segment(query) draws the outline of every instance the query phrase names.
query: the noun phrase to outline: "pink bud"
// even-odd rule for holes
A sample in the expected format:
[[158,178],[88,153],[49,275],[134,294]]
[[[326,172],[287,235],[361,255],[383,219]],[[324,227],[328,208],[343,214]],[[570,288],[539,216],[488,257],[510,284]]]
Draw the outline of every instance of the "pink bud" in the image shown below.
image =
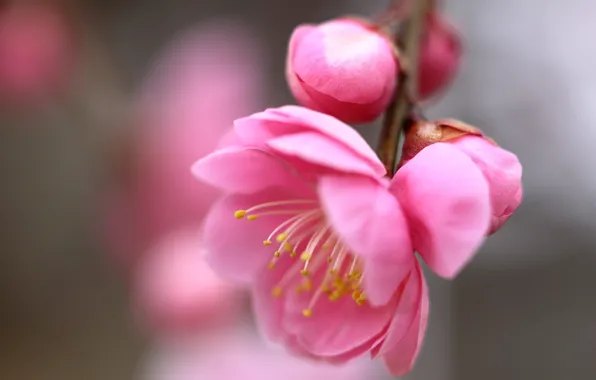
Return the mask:
[[391,100],[396,84],[398,65],[394,48],[386,37],[363,22],[350,19],[337,19],[318,25],[303,25],[296,28],[290,39],[286,70],[287,79],[291,90],[299,103],[312,109],[328,114],[348,123],[363,123],[373,121],[385,110]]
[[462,50],[460,38],[453,26],[449,24],[447,20],[435,12],[431,12],[427,18],[426,29],[421,44],[419,68],[419,73],[418,94],[421,99],[425,99],[435,94],[446,87],[454,78],[459,67]]
[[49,7],[30,5],[16,5],[0,11],[0,99],[10,99],[13,103],[34,102],[43,97],[56,91],[63,82],[67,75],[72,61],[73,48],[69,28],[63,16]]
[[492,212],[489,234],[496,232],[512,215],[522,202],[523,189],[522,184],[522,166],[515,154],[501,148],[491,139],[483,135],[480,130],[470,125],[456,120],[446,119],[433,122],[427,121],[420,121],[411,126],[406,133],[400,167],[404,165],[415,156],[428,146],[437,143],[446,143],[455,146],[469,157],[482,173],[489,187]]

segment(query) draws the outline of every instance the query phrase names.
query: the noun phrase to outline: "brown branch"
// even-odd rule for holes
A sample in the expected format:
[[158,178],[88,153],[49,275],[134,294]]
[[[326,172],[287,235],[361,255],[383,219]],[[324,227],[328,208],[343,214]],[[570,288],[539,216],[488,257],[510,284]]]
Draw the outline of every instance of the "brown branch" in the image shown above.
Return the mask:
[[408,123],[410,114],[415,104],[417,88],[417,78],[418,60],[422,31],[426,14],[432,4],[432,0],[415,0],[412,6],[410,17],[407,19],[405,28],[396,35],[396,42],[403,53],[403,59],[400,63],[400,70],[398,74],[398,86],[392,102],[385,113],[377,152],[380,159],[386,167],[388,176],[392,176],[396,167],[398,150],[401,133]]

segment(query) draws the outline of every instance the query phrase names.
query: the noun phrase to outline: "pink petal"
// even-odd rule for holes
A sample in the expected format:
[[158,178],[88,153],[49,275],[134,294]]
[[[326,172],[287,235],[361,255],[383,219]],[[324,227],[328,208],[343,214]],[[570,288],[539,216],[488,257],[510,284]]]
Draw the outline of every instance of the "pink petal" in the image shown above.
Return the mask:
[[293,261],[287,260],[278,260],[276,264],[275,270],[266,270],[260,273],[255,279],[251,287],[253,311],[256,316],[256,322],[260,332],[269,340],[275,342],[282,342],[290,340],[291,336],[283,329],[282,323],[284,311],[284,297],[274,297],[271,290],[279,283],[286,272],[293,265]]
[[383,340],[379,341],[377,345],[372,349],[371,354],[373,358],[384,355],[400,344],[406,335],[411,329],[419,312],[423,294],[423,288],[426,286],[423,273],[420,264],[416,261],[407,277],[402,283],[398,291],[395,296],[399,299],[396,309],[386,335]]
[[[341,333],[341,327],[336,321],[331,324],[335,326],[340,330],[327,328],[326,336],[319,335],[320,328],[314,325],[329,326],[332,320],[337,317],[334,310],[331,315],[323,316],[329,312],[318,303],[314,317],[306,318],[302,315],[302,311],[310,301],[309,294],[296,297],[293,289],[286,289],[281,297],[274,297],[271,290],[278,284],[296,262],[283,258],[278,260],[274,271],[264,270],[258,275],[253,283],[252,290],[253,307],[259,329],[268,340],[281,343],[294,354],[306,358],[336,363],[343,363],[363,354],[369,350],[373,343],[377,341],[379,335],[384,334],[382,326],[387,326],[390,319],[391,306],[381,310],[368,311],[364,308],[360,308],[363,312],[360,316],[364,318],[373,315],[368,321],[362,321],[361,325],[371,329],[364,329],[356,327],[363,336],[356,333],[348,337]],[[353,307],[355,303],[348,296],[344,301],[352,301],[347,304],[335,302],[330,305],[333,310],[339,309],[344,310],[349,314],[354,312]],[[316,345],[323,345],[325,351],[318,350]],[[321,324],[320,318],[327,320]],[[321,351],[326,353],[322,358]],[[327,299],[319,302],[329,302]],[[291,299],[287,300],[288,295]],[[292,327],[287,328],[288,324]]]
[[363,104],[341,101],[329,95],[319,92],[314,88],[310,86],[299,78],[295,78],[295,82],[299,85],[302,92],[308,96],[309,101],[301,103],[307,105],[311,108],[326,114],[338,117],[340,120],[351,123],[366,123],[374,120],[387,108],[388,104],[391,100],[395,87],[388,87],[380,94],[378,99],[369,103]]
[[312,25],[304,24],[295,28],[290,38],[288,46],[288,51],[286,61],[286,79],[294,97],[297,99],[300,104],[312,109],[314,109],[315,103],[311,101],[309,96],[304,91],[301,84],[293,70],[292,62],[292,58],[294,54],[295,47],[303,37],[316,27]]
[[335,141],[315,132],[305,132],[282,136],[268,140],[266,146],[270,148],[276,153],[301,159],[301,160],[340,172],[359,174],[370,177],[376,177],[375,173],[368,164],[357,156],[350,150]]
[[499,147],[492,144],[484,138],[477,136],[466,136],[456,140],[452,143],[468,155],[480,169],[488,182],[490,192],[493,218],[491,228],[491,232],[498,230],[520,205],[522,198],[522,167],[516,155]]
[[203,235],[203,241],[206,253],[206,259],[217,274],[227,279],[243,282],[250,282],[261,269],[265,268],[272,256],[271,252],[262,245],[274,228],[288,217],[274,215],[263,217],[253,221],[243,219],[239,220],[234,217],[235,211],[266,202],[296,198],[296,194],[276,189],[270,189],[256,194],[246,195],[240,195],[236,194],[227,196],[215,203],[209,213],[205,221]]
[[227,148],[232,147],[239,147],[244,145],[243,140],[241,140],[239,136],[236,133],[234,129],[231,129],[220,139],[217,145],[217,149]]
[[387,303],[396,291],[399,285],[410,271],[415,260],[405,217],[399,202],[385,187],[367,178],[357,177],[335,177],[330,176],[321,178],[319,186],[319,196],[327,217],[335,231],[355,255],[364,261],[363,279],[366,296],[372,305],[382,305]]
[[227,192],[246,193],[254,193],[273,186],[282,185],[291,179],[291,168],[281,160],[261,149],[241,147],[229,147],[217,151],[197,161],[192,168],[193,174],[200,180]]
[[[419,273],[422,283],[419,307],[413,322],[406,335],[400,340],[398,344],[389,349],[383,356],[383,360],[390,373],[394,376],[401,376],[407,374],[413,367],[422,347],[428,321],[429,305],[428,289],[422,273]],[[389,347],[389,337],[386,342]],[[421,272],[419,266],[417,271]]]
[[423,257],[426,262],[438,275],[449,278],[454,277],[471,258],[483,242],[490,223],[490,202],[488,185],[484,177],[472,160],[454,146],[444,143],[436,143],[425,148],[399,170],[391,184],[391,190],[401,202],[409,221],[414,249]]
[[301,293],[289,292],[286,298],[283,324],[284,330],[296,337],[299,344],[308,352],[316,356],[333,357],[344,355],[348,358],[354,357],[354,352],[361,353],[363,344],[369,350],[378,336],[389,324],[396,303],[390,303],[382,307],[375,308],[367,304],[360,306],[349,296],[345,296],[336,301],[331,301],[322,296],[313,309],[313,315],[305,318],[301,312],[309,306],[314,294],[306,292]]
[[269,139],[287,134],[310,131],[319,133],[342,144],[370,166],[373,171],[379,176],[386,175],[386,170],[368,143],[352,128],[333,117],[300,106],[286,106],[269,110],[235,121],[235,129],[238,135],[248,144],[260,145]]

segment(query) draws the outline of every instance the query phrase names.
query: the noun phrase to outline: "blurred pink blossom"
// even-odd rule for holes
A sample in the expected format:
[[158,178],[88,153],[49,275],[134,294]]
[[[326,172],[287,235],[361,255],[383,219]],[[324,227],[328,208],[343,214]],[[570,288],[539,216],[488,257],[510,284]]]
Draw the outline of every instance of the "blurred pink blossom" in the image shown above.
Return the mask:
[[136,113],[137,131],[135,143],[133,178],[128,184],[109,196],[105,213],[107,242],[112,251],[126,264],[154,244],[170,231],[187,226],[198,226],[217,194],[217,190],[193,180],[189,169],[192,163],[215,148],[220,140],[231,128],[234,119],[257,109],[262,101],[260,54],[257,43],[244,28],[231,23],[213,22],[190,30],[180,36],[162,52],[141,91]]
[[151,331],[171,333],[177,331],[184,333],[209,329],[217,325],[228,324],[234,321],[240,307],[239,294],[233,286],[221,280],[210,268],[204,260],[198,228],[171,233],[146,254],[134,269],[133,278],[133,300],[138,318],[142,325]]
[[64,85],[74,61],[74,43],[73,36],[64,16],[51,7],[37,4],[16,3],[0,9],[0,100],[20,105],[35,103],[44,97],[53,94]]
[[147,357],[141,370],[140,380],[303,380],[369,380],[375,378],[375,368],[366,362],[359,361],[342,366],[333,366],[328,364],[316,363],[295,358],[281,351],[265,346],[255,334],[248,330],[240,329],[230,329],[201,336],[189,341],[164,344]]
[[362,21],[354,19],[336,19],[317,25],[302,25],[296,28],[290,39],[286,67],[286,77],[293,94],[301,105],[326,113],[348,123],[363,123],[372,121],[381,115],[391,100],[396,84],[398,63],[394,49],[387,37]]

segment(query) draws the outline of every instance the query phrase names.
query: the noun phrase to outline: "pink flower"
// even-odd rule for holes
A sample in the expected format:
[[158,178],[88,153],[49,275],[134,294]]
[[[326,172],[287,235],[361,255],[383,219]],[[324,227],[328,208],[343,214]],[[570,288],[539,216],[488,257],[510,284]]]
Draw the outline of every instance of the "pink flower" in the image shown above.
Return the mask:
[[421,152],[398,172],[392,181],[385,177],[385,168],[370,147],[353,129],[330,116],[297,106],[287,106],[262,112],[234,122],[239,141],[237,145],[221,149],[197,162],[192,169],[197,177],[227,193],[211,210],[205,222],[204,241],[208,261],[220,275],[251,285],[257,320],[269,339],[282,343],[296,354],[332,362],[343,362],[368,352],[374,357],[381,357],[395,376],[409,371],[419,351],[426,327],[428,311],[428,295],[423,275],[413,252],[417,250],[435,272],[446,277],[453,277],[477,250],[488,227],[490,209],[487,184],[479,169],[464,153],[448,144],[435,144]]
[[304,380],[368,380],[374,378],[375,368],[368,363],[359,361],[340,367],[304,361],[265,346],[253,332],[242,329],[230,329],[196,337],[190,340],[162,343],[146,358],[140,376],[140,380]]
[[446,87],[454,78],[459,68],[461,59],[462,51],[461,41],[459,35],[453,26],[450,25],[447,20],[437,12],[430,12],[426,21],[426,27],[421,44],[419,68],[419,73],[418,94],[421,99],[425,99],[434,95]]
[[175,232],[166,236],[156,247],[148,252],[134,270],[133,277],[133,296],[136,312],[142,323],[152,331],[171,333],[176,331],[185,332],[202,330],[230,322],[239,312],[239,297],[234,287],[220,279],[209,267],[204,260],[201,250],[201,240],[198,231],[192,230]]
[[286,76],[291,90],[299,103],[305,106],[331,115],[345,122],[362,123],[372,121],[381,115],[388,105],[395,89],[398,65],[393,47],[387,38],[363,22],[347,19],[339,19],[326,22],[317,26],[311,25],[303,25],[296,28],[290,39],[286,68]]
[[419,122],[412,127],[406,135],[402,165],[427,147],[438,142],[447,143],[458,149],[470,158],[482,173],[488,185],[490,192],[492,214],[489,234],[495,233],[512,216],[514,212],[521,204],[523,191],[522,184],[522,167],[516,155],[499,147],[494,141],[486,137],[476,128],[456,120],[441,120],[434,122]]
[[234,119],[258,109],[263,97],[261,84],[258,47],[245,28],[223,22],[218,22],[193,28],[174,41],[161,55],[142,89],[136,111],[138,128],[135,137],[133,151],[133,175],[127,184],[110,196],[106,212],[108,245],[127,264],[171,231],[188,226],[198,226],[218,193],[214,188],[194,180],[188,169],[191,164],[214,149],[224,135],[230,131]]
[[35,5],[16,4],[0,11],[0,98],[19,104],[34,102],[45,96],[53,94],[63,83],[72,67],[74,51],[71,32],[63,16],[50,7]]

